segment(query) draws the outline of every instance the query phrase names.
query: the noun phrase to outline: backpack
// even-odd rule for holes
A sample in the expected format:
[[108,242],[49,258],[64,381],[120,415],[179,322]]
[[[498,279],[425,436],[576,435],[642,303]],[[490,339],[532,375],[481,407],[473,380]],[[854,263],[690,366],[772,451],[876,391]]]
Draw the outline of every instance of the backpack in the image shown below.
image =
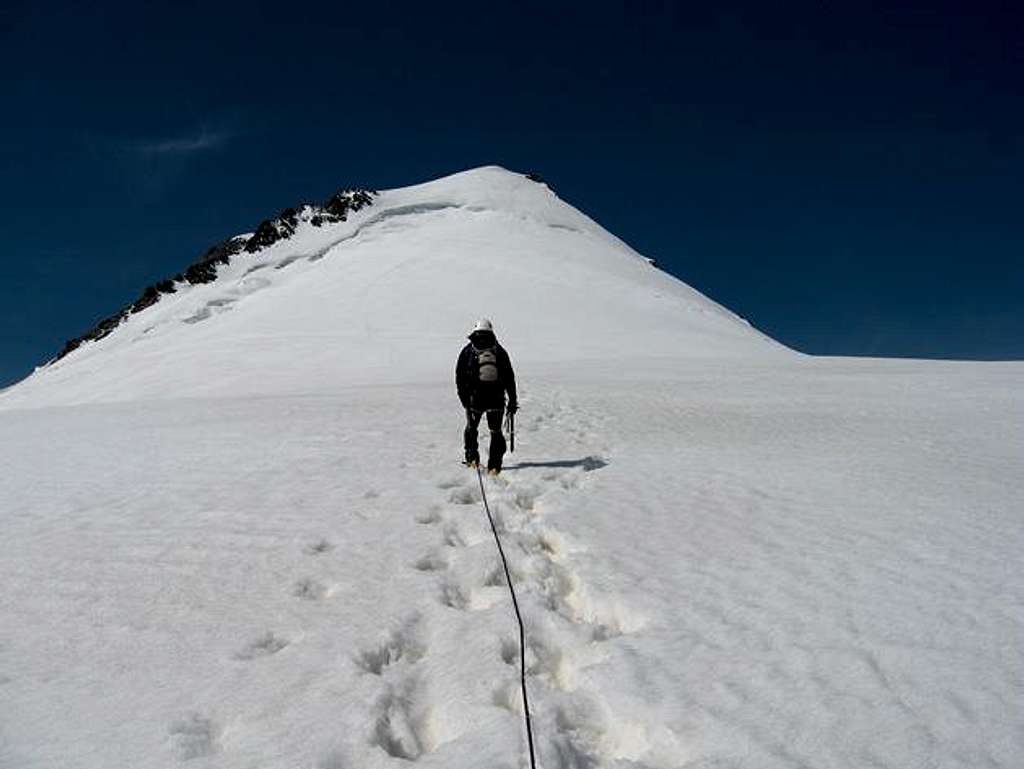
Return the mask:
[[477,359],[478,375],[478,379],[480,383],[493,384],[499,382],[499,371],[496,352],[494,347],[480,350],[475,350]]

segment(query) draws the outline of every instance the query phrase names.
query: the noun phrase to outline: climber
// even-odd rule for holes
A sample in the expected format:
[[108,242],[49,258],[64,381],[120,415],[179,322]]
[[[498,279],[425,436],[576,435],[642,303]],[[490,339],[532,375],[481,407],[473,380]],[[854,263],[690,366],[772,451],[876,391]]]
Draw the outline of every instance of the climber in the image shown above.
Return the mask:
[[460,353],[456,366],[456,384],[458,396],[466,412],[466,425],[464,433],[465,463],[474,468],[479,466],[478,427],[482,415],[486,413],[490,439],[487,469],[489,475],[497,475],[501,470],[506,445],[502,430],[503,414],[506,408],[505,394],[508,394],[507,411],[514,415],[518,408],[515,379],[508,352],[497,342],[490,319],[481,319],[469,335],[469,342]]

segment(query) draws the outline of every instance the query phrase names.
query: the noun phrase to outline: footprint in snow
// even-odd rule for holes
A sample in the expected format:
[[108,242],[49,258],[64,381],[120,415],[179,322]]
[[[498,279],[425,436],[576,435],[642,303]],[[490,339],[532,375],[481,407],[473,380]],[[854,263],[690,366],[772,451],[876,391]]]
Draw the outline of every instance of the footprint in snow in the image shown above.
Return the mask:
[[[553,687],[562,691],[570,691],[576,688],[583,661],[578,653],[573,652],[573,646],[561,642],[563,633],[550,623],[535,625],[527,637],[526,671],[529,676],[543,678]],[[508,649],[502,651],[503,660]],[[516,653],[518,657],[518,647]]]
[[645,618],[616,597],[594,596],[576,572],[551,560],[540,582],[541,593],[545,598],[548,609],[575,624],[589,628],[591,641],[600,642],[636,632],[645,625]]
[[511,638],[505,638],[501,641],[500,648],[500,655],[503,662],[507,665],[516,665],[520,660],[520,648],[518,640]]
[[205,717],[198,713],[192,712],[171,724],[169,728],[169,733],[174,741],[181,759],[186,761],[196,758],[210,756],[218,752],[221,729],[209,718]]
[[303,549],[306,554],[315,556],[323,554],[330,551],[335,547],[326,539],[321,539],[308,545]]
[[414,664],[424,657],[428,649],[424,621],[421,615],[413,614],[406,618],[399,627],[387,632],[374,644],[363,649],[355,658],[356,665],[366,672],[380,676],[391,666],[399,661]]
[[442,508],[438,505],[433,505],[428,508],[415,514],[415,520],[421,524],[435,524],[441,522],[443,518],[442,513]]
[[331,592],[329,588],[323,584],[311,578],[304,578],[297,581],[293,588],[293,595],[304,600],[319,600],[328,597]]
[[490,608],[500,601],[504,599],[507,594],[502,588],[490,586],[474,587],[466,580],[451,575],[442,582],[441,591],[441,604],[462,611],[482,611]]
[[543,490],[532,486],[527,486],[523,487],[518,487],[513,491],[515,505],[524,512],[529,513],[534,512],[537,506],[539,497],[543,494]]
[[355,764],[348,751],[344,751],[340,749],[333,749],[324,754],[318,761],[315,766],[316,769],[350,769]]
[[496,706],[504,709],[516,715],[522,715],[523,712],[521,690],[519,680],[509,680],[498,685],[492,692],[492,703]]
[[473,505],[481,502],[480,492],[478,486],[469,485],[465,485],[453,489],[449,497],[450,502],[461,505]]
[[437,550],[433,550],[425,554],[415,561],[413,565],[415,569],[425,572],[443,571],[449,567],[449,561],[447,556],[443,551]]
[[473,593],[472,588],[463,581],[453,576],[445,580],[441,587],[441,602],[446,606],[460,610],[467,610],[470,606],[473,599]]
[[545,527],[541,527],[536,530],[529,545],[533,550],[554,561],[561,561],[571,549],[566,537],[557,530]]
[[376,716],[371,741],[393,757],[412,761],[433,750],[437,745],[435,716],[421,683],[416,679],[410,678],[395,686],[389,686],[376,705]]
[[566,491],[572,491],[578,489],[582,481],[581,473],[567,473],[558,478],[558,483],[559,487]]
[[556,706],[552,726],[554,730],[550,745],[559,760],[559,765],[567,767],[590,767],[608,765],[679,767],[687,763],[687,758],[675,733],[667,727],[645,717],[635,722],[612,710],[597,693],[580,691],[561,696]]
[[269,631],[268,632],[252,641],[243,649],[235,654],[236,659],[245,660],[247,661],[261,657],[268,656],[278,653],[289,645],[289,641]]
[[501,587],[507,585],[507,581],[504,570],[503,565],[497,565],[488,572],[483,584],[487,587]]
[[456,548],[471,547],[478,544],[485,539],[485,535],[482,529],[467,524],[456,520],[450,520],[445,524],[443,534],[443,541],[445,545]]

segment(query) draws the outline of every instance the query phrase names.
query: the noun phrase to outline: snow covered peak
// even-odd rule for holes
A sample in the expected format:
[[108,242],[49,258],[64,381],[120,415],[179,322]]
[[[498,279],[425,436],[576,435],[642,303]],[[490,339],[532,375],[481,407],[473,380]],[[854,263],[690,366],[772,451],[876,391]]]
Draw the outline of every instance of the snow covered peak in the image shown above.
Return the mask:
[[549,217],[554,221],[563,221],[569,213],[581,216],[578,212],[560,201],[547,185],[537,177],[509,171],[499,166],[491,165],[463,171],[428,182],[390,191],[407,199],[436,202],[444,201],[469,208],[481,208],[498,210],[541,218]]
[[539,179],[489,165],[405,188],[383,191],[347,190],[322,204],[286,209],[250,234],[227,239],[183,273],[153,285],[136,301],[66,348],[66,354],[0,395],[0,407],[196,396],[223,396],[321,391],[349,383],[432,381],[448,376],[452,356],[473,321],[484,314],[495,319],[499,336],[519,362],[570,366],[573,360],[623,361],[646,356],[682,360],[696,356],[754,357],[787,354],[786,349],[752,329],[747,323],[666,273],[561,199]]

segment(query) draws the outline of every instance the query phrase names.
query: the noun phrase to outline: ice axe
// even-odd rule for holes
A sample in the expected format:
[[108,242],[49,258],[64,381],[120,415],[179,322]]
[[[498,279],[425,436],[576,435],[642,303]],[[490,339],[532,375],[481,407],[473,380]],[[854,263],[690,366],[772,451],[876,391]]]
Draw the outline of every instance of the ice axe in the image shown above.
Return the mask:
[[506,417],[507,424],[509,432],[509,453],[514,453],[515,438],[514,423],[514,412],[508,410]]

